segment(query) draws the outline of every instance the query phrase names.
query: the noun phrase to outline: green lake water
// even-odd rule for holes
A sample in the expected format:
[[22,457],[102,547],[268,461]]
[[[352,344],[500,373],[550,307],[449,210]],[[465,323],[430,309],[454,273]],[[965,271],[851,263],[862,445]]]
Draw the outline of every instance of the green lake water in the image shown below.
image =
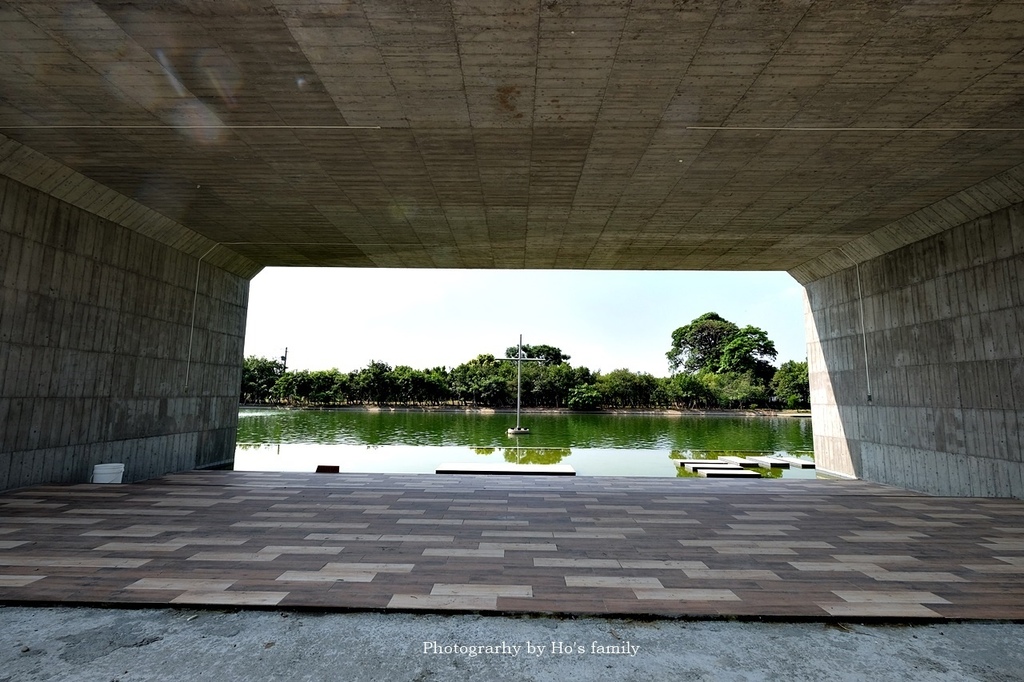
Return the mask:
[[[676,477],[693,475],[675,466],[674,459],[779,454],[812,459],[811,419],[787,417],[697,416],[607,414],[524,414],[522,422],[532,433],[518,438],[506,436],[506,429],[515,424],[515,414],[499,414],[326,410],[241,409],[239,417],[235,470],[313,472],[318,465],[338,465],[343,472],[432,473],[439,464],[451,462],[569,464],[581,475]],[[815,477],[814,470],[760,470],[763,475],[775,477]]]

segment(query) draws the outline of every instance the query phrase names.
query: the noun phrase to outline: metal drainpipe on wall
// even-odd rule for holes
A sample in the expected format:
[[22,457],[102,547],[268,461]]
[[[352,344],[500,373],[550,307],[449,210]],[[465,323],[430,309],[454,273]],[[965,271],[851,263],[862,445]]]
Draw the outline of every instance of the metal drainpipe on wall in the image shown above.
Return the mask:
[[869,362],[866,339],[866,333],[864,309],[863,296],[859,263],[855,261],[840,247],[838,251],[851,262],[855,268],[857,281],[860,324],[860,329],[862,340],[862,347],[865,369],[865,375],[867,399],[868,404],[872,402],[872,394],[870,380]]
[[195,324],[197,305],[201,266],[202,261],[220,244],[215,244],[205,253],[198,259],[191,320],[188,351],[184,387],[185,391],[189,388],[190,370],[193,346]]

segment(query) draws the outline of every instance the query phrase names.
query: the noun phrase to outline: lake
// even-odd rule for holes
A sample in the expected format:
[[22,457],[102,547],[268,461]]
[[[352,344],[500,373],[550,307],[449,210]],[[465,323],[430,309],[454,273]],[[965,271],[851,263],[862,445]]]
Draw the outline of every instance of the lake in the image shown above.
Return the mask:
[[[812,435],[810,418],[750,416],[682,416],[675,414],[576,414],[524,413],[522,423],[531,429],[531,434],[512,439],[504,432],[515,423],[515,415],[452,412],[271,409],[240,409],[235,464],[238,471],[314,471],[318,465],[338,465],[342,472],[433,473],[437,465],[448,462],[570,464],[581,476],[645,476],[670,477],[694,475],[675,466],[674,459],[779,454],[812,459]],[[814,469],[760,470],[767,477],[815,477]]]

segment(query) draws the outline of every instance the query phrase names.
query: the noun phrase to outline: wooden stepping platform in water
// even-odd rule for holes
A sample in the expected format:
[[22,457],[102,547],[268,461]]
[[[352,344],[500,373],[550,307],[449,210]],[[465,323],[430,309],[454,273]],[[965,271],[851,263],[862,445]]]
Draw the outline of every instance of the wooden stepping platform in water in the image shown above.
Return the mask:
[[747,458],[752,462],[756,462],[758,466],[766,468],[777,468],[786,469],[790,468],[790,463],[782,458],[761,456]]
[[719,462],[715,460],[700,460],[698,461],[688,461],[676,466],[681,466],[687,470],[692,471],[697,471],[705,469],[741,469],[736,465],[725,462]]
[[708,478],[762,478],[761,474],[756,471],[737,467],[735,468],[715,468],[701,469],[697,471],[698,476]]
[[704,466],[737,466],[736,464],[716,459],[683,459],[681,460],[673,460],[677,467]]
[[717,460],[690,460],[682,462],[682,466],[687,470],[695,473],[699,476],[709,478],[761,478],[761,474],[744,468],[734,463]]
[[564,464],[538,465],[532,464],[498,463],[483,463],[472,462],[468,463],[444,463],[437,466],[435,470],[435,474],[474,474],[497,475],[540,475],[575,476],[576,472],[572,466]]
[[722,456],[717,459],[720,461],[727,462],[745,468],[755,468],[760,466],[758,463],[748,458],[744,458],[736,456]]
[[791,468],[811,469],[815,469],[816,467],[814,462],[789,456],[782,456],[777,459],[787,462]]
[[749,457],[750,461],[757,462],[762,466],[769,468],[780,468],[785,469],[789,468],[812,469],[816,468],[814,462],[789,456],[766,456],[764,457]]

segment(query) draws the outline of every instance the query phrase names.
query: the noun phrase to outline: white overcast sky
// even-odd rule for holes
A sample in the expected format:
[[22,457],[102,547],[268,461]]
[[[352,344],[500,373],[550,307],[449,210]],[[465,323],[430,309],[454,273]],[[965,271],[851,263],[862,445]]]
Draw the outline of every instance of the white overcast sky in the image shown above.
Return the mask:
[[671,272],[516,270],[425,270],[301,268],[266,268],[251,281],[245,354],[279,358],[288,347],[288,369],[358,369],[375,360],[422,369],[442,365],[451,368],[486,352],[499,356],[522,335],[525,344],[552,344],[571,356],[570,364],[606,372],[621,368],[663,376],[669,375],[666,356],[674,329],[711,310],[742,327],[748,324],[763,328],[779,350],[778,362],[806,359],[802,287],[784,272]]

